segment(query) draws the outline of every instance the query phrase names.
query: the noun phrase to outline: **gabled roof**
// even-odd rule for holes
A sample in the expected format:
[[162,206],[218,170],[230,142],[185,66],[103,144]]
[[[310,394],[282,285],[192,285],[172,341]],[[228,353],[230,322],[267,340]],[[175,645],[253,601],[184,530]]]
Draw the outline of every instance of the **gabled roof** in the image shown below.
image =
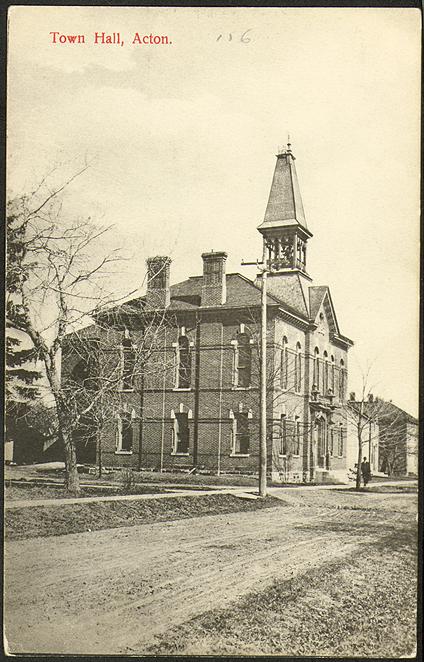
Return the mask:
[[315,321],[316,319],[324,297],[327,291],[327,286],[309,286],[309,304],[310,318]]
[[[261,288],[248,278],[238,273],[226,274],[226,283],[227,295],[226,302],[218,307],[221,309],[236,308],[252,306],[259,306],[261,303]],[[173,310],[189,308],[196,308],[201,306],[201,296],[203,276],[196,276],[171,286],[170,291],[171,302],[168,309]],[[267,295],[267,305],[281,305],[280,300],[271,295]]]
[[315,323],[317,320],[318,314],[321,307],[323,305],[329,323],[330,331],[340,336],[339,328],[333,304],[328,286],[309,286],[309,296],[310,314],[311,318]]
[[[257,307],[261,306],[261,287],[248,278],[238,273],[226,274],[226,302],[216,307],[221,310],[225,310],[241,308]],[[170,286],[170,304],[166,310],[173,312],[201,309],[201,296],[203,276],[193,276],[185,280]],[[307,323],[309,319],[308,315],[301,312],[281,298],[268,292],[266,305],[281,309],[288,314],[301,319]],[[126,302],[125,306],[139,310],[144,308],[146,297],[142,296]]]
[[[364,414],[369,418],[377,418],[381,421],[389,419],[391,423],[395,420],[399,421],[404,420],[409,423],[416,425],[418,425],[418,420],[407,412],[390,401],[386,401],[377,397],[370,401],[364,402]],[[357,411],[360,405],[360,401],[354,400],[355,401],[349,400],[348,405]]]
[[392,402],[382,401],[384,403],[382,415],[390,417],[402,417],[406,422],[414,424],[418,424],[418,420],[407,412]]

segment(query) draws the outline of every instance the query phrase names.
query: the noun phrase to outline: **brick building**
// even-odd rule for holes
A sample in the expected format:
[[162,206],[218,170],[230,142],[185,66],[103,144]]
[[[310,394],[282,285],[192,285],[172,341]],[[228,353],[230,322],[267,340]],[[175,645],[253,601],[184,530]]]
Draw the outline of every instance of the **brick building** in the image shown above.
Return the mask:
[[[238,273],[226,273],[227,254],[222,250],[202,254],[203,273],[171,286],[171,260],[167,257],[154,257],[147,261],[147,295],[129,302],[134,313],[130,322],[121,324],[114,337],[124,374],[120,387],[119,406],[101,435],[102,462],[107,466],[127,466],[164,470],[193,467],[212,472],[257,472],[259,456],[259,353],[261,290],[260,278],[254,282]],[[274,479],[297,481],[323,480],[330,475],[344,479],[346,475],[346,419],[343,409],[347,385],[347,352],[353,342],[341,334],[328,286],[313,286],[307,270],[307,243],[312,236],[306,222],[295,169],[295,159],[289,146],[278,155],[264,220],[258,228],[268,263],[267,334],[267,387],[268,468]],[[131,356],[153,319],[158,327],[149,367],[137,377],[124,367],[135,363]],[[84,451],[92,462],[97,455],[94,439]],[[75,371],[74,358],[64,360],[64,374]]]

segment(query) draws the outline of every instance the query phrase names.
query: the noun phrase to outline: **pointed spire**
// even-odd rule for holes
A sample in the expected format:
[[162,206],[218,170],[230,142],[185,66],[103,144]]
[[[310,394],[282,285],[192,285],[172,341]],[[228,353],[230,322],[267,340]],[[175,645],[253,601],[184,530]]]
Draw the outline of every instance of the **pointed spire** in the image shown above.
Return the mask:
[[290,135],[288,135],[288,141],[286,149],[279,149],[272,183],[268,202],[263,222],[259,227],[259,229],[270,227],[274,228],[300,225],[307,230],[307,225],[305,216],[294,162],[295,158],[291,150]]

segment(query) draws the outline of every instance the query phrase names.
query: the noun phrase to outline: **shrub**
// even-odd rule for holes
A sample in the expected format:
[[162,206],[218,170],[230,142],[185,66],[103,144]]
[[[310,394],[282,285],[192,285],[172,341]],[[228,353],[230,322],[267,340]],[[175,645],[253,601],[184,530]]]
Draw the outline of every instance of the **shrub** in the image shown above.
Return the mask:
[[127,493],[131,492],[134,488],[136,483],[134,474],[132,469],[128,468],[124,468],[121,472],[121,478],[120,476],[121,483],[121,487],[122,491]]

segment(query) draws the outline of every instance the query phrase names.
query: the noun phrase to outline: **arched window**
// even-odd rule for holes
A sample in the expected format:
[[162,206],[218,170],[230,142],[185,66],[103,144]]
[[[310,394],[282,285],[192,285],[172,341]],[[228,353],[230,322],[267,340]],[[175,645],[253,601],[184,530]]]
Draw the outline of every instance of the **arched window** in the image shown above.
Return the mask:
[[243,388],[248,388],[251,384],[251,374],[252,354],[250,338],[249,334],[243,332],[238,334],[235,344],[234,377],[234,385]]
[[282,344],[281,356],[280,361],[280,384],[282,389],[287,389],[288,383],[288,351],[287,346],[288,342],[286,337],[283,337]]
[[323,356],[324,361],[323,370],[323,394],[327,396],[329,385],[329,369],[328,354],[325,350]]
[[343,358],[340,362],[339,377],[339,399],[344,401],[345,397],[345,392],[346,388],[345,379],[345,374],[344,363]]
[[301,391],[302,376],[302,367],[301,346],[299,341],[296,346],[295,365],[295,389],[296,393]]
[[248,412],[237,412],[235,416],[236,425],[234,453],[244,455],[249,453],[250,436],[249,425]]
[[335,391],[335,361],[334,356],[331,356],[331,371],[330,382],[330,386],[332,390],[332,394],[334,395]]
[[173,441],[172,445],[174,454],[189,454],[189,425],[188,421],[189,417],[187,412],[180,412],[175,414],[173,433]]
[[244,456],[249,455],[250,449],[250,421],[252,418],[252,411],[243,407],[242,402],[239,405],[239,411],[234,413],[230,409],[230,417],[233,421],[232,432],[232,456],[238,456],[236,455]]
[[314,388],[318,391],[320,390],[320,375],[319,354],[319,349],[316,347],[314,351],[313,375],[313,384]]
[[191,382],[191,360],[190,345],[188,337],[185,335],[180,335],[178,339],[178,358],[177,381],[177,388],[190,388]]
[[131,338],[129,333],[126,329],[125,335],[122,341],[122,390],[132,390],[133,388],[134,373],[135,367],[135,354]]
[[133,445],[133,415],[128,412],[122,412],[117,418],[117,428],[116,451],[118,453],[132,453]]

